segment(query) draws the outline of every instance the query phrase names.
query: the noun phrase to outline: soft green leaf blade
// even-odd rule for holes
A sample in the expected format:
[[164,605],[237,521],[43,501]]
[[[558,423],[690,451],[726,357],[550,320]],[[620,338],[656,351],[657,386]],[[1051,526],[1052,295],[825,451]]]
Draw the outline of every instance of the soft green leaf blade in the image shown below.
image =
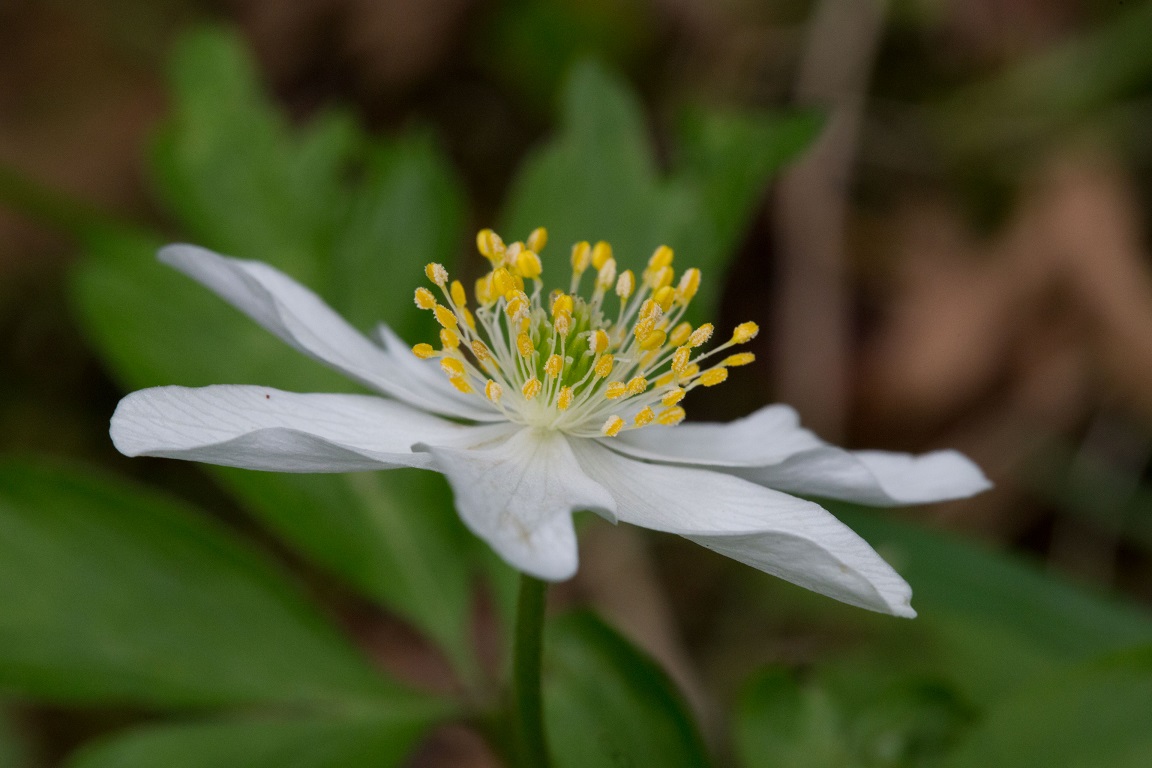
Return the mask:
[[1095,768],[1099,766],[1131,766],[1152,764],[1152,653],[1152,645],[1128,653],[1067,670],[1027,688],[989,711],[980,725],[943,766],[951,768],[1003,765],[1015,768]]
[[9,460],[0,464],[0,687],[57,702],[116,701],[165,706],[242,704],[260,702],[351,705],[394,700],[404,695],[371,667],[275,568],[221,527],[166,498],[83,472]]
[[401,765],[421,735],[434,720],[437,713],[412,708],[390,712],[386,715],[351,719],[287,719],[194,723],[145,728],[119,735],[83,749],[67,763],[70,768],[267,768],[388,768]]
[[587,768],[627,766],[696,767],[708,765],[707,755],[689,711],[670,679],[656,664],[592,614],[580,613],[562,618],[548,628],[546,647],[544,695],[547,736],[557,768]]
[[745,688],[737,705],[735,724],[735,746],[741,765],[751,768],[821,768],[833,765],[848,767],[856,765],[848,751],[841,732],[840,716],[834,703],[822,688],[814,685],[801,686],[790,673],[782,670],[770,670],[756,676]]
[[[699,216],[699,199],[685,184],[665,181],[658,173],[639,102],[626,86],[594,62],[584,62],[573,69],[564,91],[560,134],[526,160],[512,186],[500,232],[507,238],[522,239],[536,226],[546,226],[555,250],[566,249],[576,242],[606,240],[612,243],[620,270],[630,268],[639,273],[650,254],[662,243],[677,248],[680,240]],[[566,250],[560,258],[545,259],[545,281],[549,284],[565,285],[569,271]]]

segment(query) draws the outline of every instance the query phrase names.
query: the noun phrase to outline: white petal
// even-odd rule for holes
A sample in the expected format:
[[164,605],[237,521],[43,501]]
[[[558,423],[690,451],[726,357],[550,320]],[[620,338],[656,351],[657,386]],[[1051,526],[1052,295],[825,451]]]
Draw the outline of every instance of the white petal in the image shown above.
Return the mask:
[[777,404],[762,408],[743,418],[727,423],[685,423],[672,427],[655,425],[623,433],[616,438],[606,439],[602,443],[611,449],[634,457],[658,461],[720,467],[764,466],[780,462],[796,453],[825,445],[811,432],[800,427],[797,413],[790,406]]
[[439,442],[457,439],[469,429],[377,396],[337,394],[297,394],[264,387],[220,385],[202,388],[162,387],[138,391],[122,399],[111,420],[111,436],[116,447],[126,455],[176,458],[251,469],[286,472],[341,472],[408,467],[432,468],[429,455],[410,450],[415,442]]
[[297,350],[336,369],[367,386],[426,410],[464,418],[472,418],[471,412],[462,412],[406,376],[404,370],[396,366],[392,357],[349,324],[314,293],[274,268],[264,263],[227,258],[197,246],[178,244],[162,248],[158,258],[203,284]]
[[608,492],[585,475],[577,463],[566,438],[558,432],[507,425],[473,428],[468,441],[450,446],[416,446],[429,451],[454,489],[456,506],[465,524],[514,567],[542,579],[558,581],[572,577],[578,565],[577,541],[571,517],[575,510],[591,510],[612,518],[616,504]]
[[672,427],[650,427],[600,441],[607,447],[632,457],[662,462],[714,467],[771,488],[802,494],[883,506],[917,504],[962,498],[987,490],[991,484],[977,466],[957,451],[940,451],[919,455],[873,451],[848,451],[824,443],[811,432],[800,427],[796,412],[786,405],[772,405],[731,423],[687,423]]
[[621,456],[592,441],[572,444],[577,458],[587,474],[610,491],[617,501],[618,519],[655,530],[679,534],[739,561],[812,590],[856,606],[901,616],[913,616],[910,587],[864,540],[820,506],[725,474],[692,468],[644,463]]
[[797,454],[776,465],[736,470],[736,474],[763,485],[790,492],[881,506],[920,504],[968,497],[993,487],[977,466],[959,452],[946,450],[919,455],[873,451],[850,452],[830,445]]

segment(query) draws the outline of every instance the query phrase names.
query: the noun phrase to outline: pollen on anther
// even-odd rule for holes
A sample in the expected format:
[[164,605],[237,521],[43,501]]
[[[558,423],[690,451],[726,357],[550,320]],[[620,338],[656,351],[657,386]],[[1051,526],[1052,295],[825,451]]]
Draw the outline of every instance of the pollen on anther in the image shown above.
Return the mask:
[[616,294],[623,300],[627,300],[631,295],[635,288],[635,278],[634,273],[630,270],[625,270],[617,279],[615,289]]
[[669,337],[669,343],[674,346],[678,347],[684,345],[688,340],[692,332],[692,327],[690,323],[686,322],[681,322],[674,328]]
[[755,359],[755,354],[750,352],[744,352],[731,355],[727,357],[722,361],[722,365],[729,367],[738,367],[752,363]]
[[466,373],[464,365],[460,360],[450,357],[446,357],[439,362],[442,369],[451,379],[461,378],[465,377]]
[[435,284],[442,287],[447,284],[448,278],[448,272],[441,264],[432,262],[426,265],[425,274]]
[[677,387],[664,394],[661,399],[661,404],[667,407],[674,406],[684,399],[686,393],[684,389]]
[[706,387],[715,386],[725,381],[728,377],[728,369],[721,367],[711,369],[702,374],[699,380],[702,385]]
[[559,377],[563,369],[563,358],[557,354],[553,354],[548,359],[545,365],[545,371],[548,376],[552,378],[556,378]]
[[557,398],[557,406],[558,410],[563,411],[567,410],[571,405],[574,397],[573,388],[566,386],[560,389]]
[[463,286],[459,280],[456,280],[451,283],[450,290],[450,295],[454,303],[459,307],[464,307],[467,302],[467,297]]
[[667,426],[672,426],[678,424],[684,420],[686,413],[682,407],[678,406],[674,406],[661,411],[656,418],[657,423]]
[[640,341],[640,348],[645,351],[656,350],[663,346],[666,340],[666,332],[659,330],[653,330],[642,337]]
[[474,390],[467,380],[463,378],[451,378],[450,383],[459,391],[465,394],[471,393]]
[[543,227],[538,227],[531,232],[526,242],[529,249],[537,253],[539,253],[546,245],[548,238],[547,230]]
[[686,346],[682,346],[677,349],[672,358],[671,367],[672,371],[678,373],[686,369],[690,362],[691,354],[691,347]]
[[427,288],[420,287],[415,290],[414,300],[416,305],[421,309],[428,310],[435,308],[437,303],[435,297]]
[[503,388],[498,383],[493,380],[489,379],[485,386],[485,396],[493,403],[499,402],[503,394]]
[[599,329],[592,333],[589,343],[589,347],[594,354],[600,354],[604,352],[608,349],[610,343],[610,339],[606,331]]
[[589,266],[591,255],[591,247],[589,243],[585,241],[577,242],[572,248],[571,261],[573,272],[578,275],[582,274]]
[[413,353],[420,359],[429,359],[435,355],[435,349],[429,343],[417,343],[412,349]]
[[568,310],[563,310],[554,317],[553,326],[557,334],[562,337],[567,336],[571,327],[571,314]]
[[634,395],[642,393],[648,388],[648,381],[642,376],[636,376],[627,382],[627,390],[630,395]]
[[449,309],[443,305],[437,304],[434,309],[434,314],[437,321],[442,327],[455,329],[458,325],[458,321],[454,313]]
[[651,407],[645,407],[634,416],[634,424],[640,427],[644,426],[652,422],[655,418],[655,414]]
[[613,251],[611,245],[605,241],[598,241],[592,249],[591,254],[591,263],[593,267],[599,270],[613,257]]
[[473,353],[479,362],[485,362],[492,358],[491,352],[487,345],[484,342],[477,339],[472,341],[470,345]]
[[613,415],[606,420],[601,430],[602,434],[609,437],[616,437],[625,425],[624,419],[617,415]]
[[700,347],[709,341],[714,331],[714,326],[710,323],[705,323],[692,332],[689,338],[689,345],[694,348]]
[[597,377],[601,378],[605,378],[611,374],[614,366],[614,357],[610,354],[605,354],[598,359],[594,366],[594,370]]
[[753,322],[746,322],[737,326],[734,330],[732,341],[735,343],[745,343],[756,337],[759,331],[758,325]]
[[516,343],[519,353],[526,358],[531,357],[535,351],[535,348],[530,336],[526,333],[520,333],[517,338]]
[[440,338],[443,347],[447,349],[457,349],[460,345],[460,338],[456,331],[450,328],[442,328],[440,332]]
[[606,398],[611,400],[620,398],[627,394],[627,385],[622,382],[612,382],[607,385],[605,392]]
[[539,379],[532,377],[525,382],[522,388],[522,393],[526,400],[530,400],[536,397],[540,392],[542,388],[542,384]]

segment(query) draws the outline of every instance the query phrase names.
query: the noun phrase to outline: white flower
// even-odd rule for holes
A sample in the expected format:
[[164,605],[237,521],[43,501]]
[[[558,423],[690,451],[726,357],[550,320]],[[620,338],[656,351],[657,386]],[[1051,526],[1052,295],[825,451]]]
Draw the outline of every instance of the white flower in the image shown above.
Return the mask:
[[[435,315],[441,326],[441,349],[421,343],[411,350],[383,325],[376,343],[355,330],[313,293],[264,263],[229,259],[191,245],[172,245],[160,251],[160,259],[199,281],[296,349],[383,395],[296,394],[257,386],[161,387],[135,392],[122,400],[112,418],[111,435],[117,449],[129,456],[151,455],[278,472],[352,472],[414,466],[447,475],[463,522],[517,569],[547,580],[566,580],[577,569],[577,542],[571,515],[577,510],[681,536],[764,571],[858,607],[912,617],[909,586],[867,543],[820,506],[790,493],[883,505],[920,503],[968,496],[990,487],[980,470],[958,452],[942,451],[919,456],[870,451],[850,452],[828,445],[800,426],[792,408],[775,404],[729,424],[685,423],[681,399],[695,387],[721,383],[731,367],[751,362],[751,353],[735,353],[701,370],[705,358],[755,336],[754,323],[739,325],[729,341],[706,353],[697,353],[713,333],[711,324],[694,328],[679,320],[699,285],[700,271],[686,270],[674,287],[671,249],[658,248],[639,280],[629,271],[618,275],[607,243],[574,247],[571,291],[541,296],[539,256],[547,235],[539,229],[524,243],[505,244],[488,229],[477,240],[493,269],[477,282],[478,307],[468,310],[466,291],[437,264],[426,270],[440,297],[419,287],[415,302]],[[590,299],[579,295],[581,276],[591,266],[596,275]]]

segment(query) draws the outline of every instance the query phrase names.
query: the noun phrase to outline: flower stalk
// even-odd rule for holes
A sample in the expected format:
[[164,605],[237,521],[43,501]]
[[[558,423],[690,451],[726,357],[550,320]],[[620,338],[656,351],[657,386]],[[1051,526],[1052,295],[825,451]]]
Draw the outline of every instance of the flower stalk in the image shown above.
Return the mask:
[[541,677],[544,620],[547,589],[547,582],[522,573],[520,580],[512,664],[513,682],[512,698],[514,741],[517,763],[522,768],[548,768],[550,762],[544,728]]

